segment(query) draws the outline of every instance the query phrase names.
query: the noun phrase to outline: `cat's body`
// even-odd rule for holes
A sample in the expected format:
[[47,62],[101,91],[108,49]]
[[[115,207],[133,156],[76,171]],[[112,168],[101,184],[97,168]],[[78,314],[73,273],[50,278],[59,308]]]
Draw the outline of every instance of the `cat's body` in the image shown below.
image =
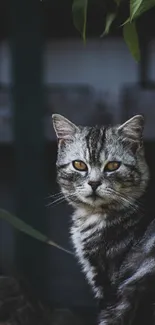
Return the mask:
[[[72,219],[71,236],[79,261],[99,303],[100,312],[99,325],[138,325],[139,321],[143,325],[155,325],[154,311],[155,297],[155,287],[151,281],[155,281],[155,222],[151,215],[145,215],[145,201],[149,178],[148,168],[145,160],[142,140],[143,118],[138,115],[121,126],[110,128],[86,128],[78,127],[59,115],[54,115],[54,125],[59,141],[59,145],[57,165],[58,171],[58,181],[66,198],[74,208]],[[145,303],[145,310],[141,307]]]
[[[155,223],[154,221],[148,226],[141,217],[136,226],[132,219],[137,220],[137,212],[132,214],[118,225],[114,224],[106,226],[106,222],[102,220],[103,214],[92,214],[88,217],[79,210],[73,214],[73,225],[71,229],[72,238],[76,253],[82,266],[84,272],[93,290],[95,295],[99,302],[102,313],[103,322],[100,324],[117,324],[116,319],[118,316],[118,324],[121,324],[120,321],[127,313],[127,319],[125,317],[123,325],[128,323],[130,317],[128,314],[132,314],[132,310],[138,299],[143,297],[144,308],[139,316],[141,317],[144,310],[146,319],[142,318],[145,325],[149,325],[147,311],[147,303],[150,310],[150,305],[155,303],[155,284],[154,287],[154,292],[150,294],[153,295],[150,303],[148,303],[148,296],[153,285],[150,281],[153,275],[155,282]],[[145,228],[151,234],[145,237]],[[115,213],[114,217],[119,218],[120,216]],[[143,289],[143,281],[147,281],[146,282]],[[139,297],[136,297],[137,291]],[[120,312],[120,305],[122,309]],[[83,220],[85,217],[85,223]],[[122,316],[120,316],[122,311]]]

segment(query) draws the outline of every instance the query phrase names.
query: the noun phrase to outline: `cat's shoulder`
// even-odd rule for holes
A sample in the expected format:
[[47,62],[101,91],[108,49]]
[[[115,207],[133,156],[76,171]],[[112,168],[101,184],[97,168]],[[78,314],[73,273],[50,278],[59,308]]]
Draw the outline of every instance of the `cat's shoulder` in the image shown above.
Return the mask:
[[142,241],[142,245],[143,249],[147,254],[153,252],[155,253],[155,217],[149,224],[147,228],[143,238]]

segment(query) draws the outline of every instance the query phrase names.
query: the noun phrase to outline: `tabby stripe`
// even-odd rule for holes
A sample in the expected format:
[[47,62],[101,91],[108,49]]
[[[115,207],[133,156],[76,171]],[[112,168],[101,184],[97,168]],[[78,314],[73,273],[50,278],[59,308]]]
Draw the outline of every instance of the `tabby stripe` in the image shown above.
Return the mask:
[[144,279],[142,278],[147,276],[145,275],[149,275],[154,272],[155,272],[155,260],[154,258],[150,258],[146,260],[145,260],[134,274],[126,280],[123,283],[120,287],[119,289],[121,290],[127,286],[127,285],[131,285],[138,281]]
[[91,152],[90,145],[90,141],[89,143],[90,140],[92,129],[90,129],[86,136],[86,142],[89,154],[89,161],[90,159]]
[[65,163],[67,164],[64,164],[57,166],[57,169],[58,171],[67,167],[71,164],[69,163]]
[[97,161],[99,161],[100,154],[103,149],[104,146],[103,146],[105,142],[106,136],[106,128],[103,129],[99,131],[101,132],[102,130],[101,138],[97,141],[100,141],[100,149],[98,150],[97,157]]
[[[98,141],[100,144],[100,128],[95,128],[93,131],[93,135],[91,143],[92,151],[92,161],[95,163],[97,161],[98,153],[97,151],[98,147]],[[101,149],[101,146],[100,147]]]

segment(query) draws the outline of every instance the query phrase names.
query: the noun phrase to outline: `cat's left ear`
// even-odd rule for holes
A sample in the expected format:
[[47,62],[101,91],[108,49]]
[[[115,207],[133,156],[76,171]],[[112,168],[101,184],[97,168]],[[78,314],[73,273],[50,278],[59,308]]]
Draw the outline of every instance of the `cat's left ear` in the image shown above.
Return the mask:
[[72,140],[74,137],[76,132],[79,130],[77,126],[61,115],[59,114],[53,114],[52,117],[54,130],[55,130],[58,140]]
[[144,125],[144,117],[141,115],[137,115],[128,120],[123,124],[118,127],[118,131],[124,133],[125,137],[134,141],[140,141],[142,140]]

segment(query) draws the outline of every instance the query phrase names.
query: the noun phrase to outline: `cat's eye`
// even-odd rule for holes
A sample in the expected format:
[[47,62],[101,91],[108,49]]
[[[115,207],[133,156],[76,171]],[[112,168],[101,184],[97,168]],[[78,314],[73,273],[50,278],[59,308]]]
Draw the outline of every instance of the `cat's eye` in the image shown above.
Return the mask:
[[88,169],[86,164],[82,161],[78,160],[76,160],[72,162],[73,166],[76,170],[83,171],[87,171],[87,169]]
[[121,163],[122,162],[116,161],[111,161],[107,163],[104,169],[104,171],[109,172],[115,171],[120,167]]

